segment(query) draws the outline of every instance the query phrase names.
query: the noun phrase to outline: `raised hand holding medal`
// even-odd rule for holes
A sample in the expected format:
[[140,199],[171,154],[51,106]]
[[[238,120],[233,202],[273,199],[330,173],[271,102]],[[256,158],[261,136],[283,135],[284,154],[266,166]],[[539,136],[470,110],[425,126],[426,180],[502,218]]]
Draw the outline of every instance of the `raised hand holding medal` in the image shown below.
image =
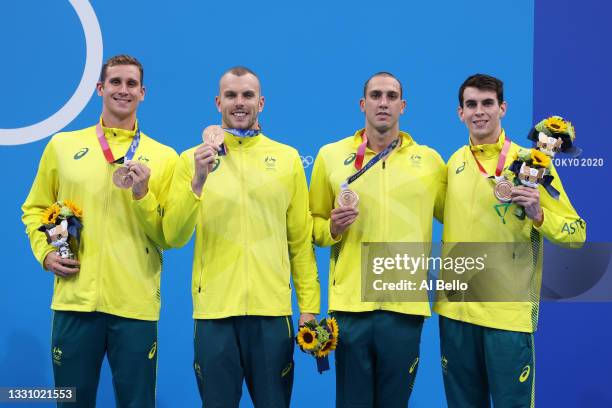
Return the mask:
[[512,201],[512,189],[514,186],[512,182],[507,179],[504,176],[495,177],[494,195],[500,202],[504,203],[508,203]]
[[122,189],[130,189],[133,183],[133,180],[129,173],[130,173],[128,167],[122,166],[113,172],[113,183],[118,187]]
[[[215,160],[218,160],[217,156],[220,151],[223,144],[224,136],[223,129],[217,125],[212,125],[205,128],[202,135],[203,144],[196,148],[194,155],[194,173],[191,184],[193,193],[200,196],[205,182],[214,165]],[[223,153],[226,153],[225,148]]]
[[357,153],[356,167],[358,171],[349,177],[340,186],[340,191],[336,199],[337,207],[332,210],[330,216],[330,233],[335,239],[345,231],[355,220],[359,213],[358,209],[359,197],[357,193],[347,187],[356,180],[372,167],[379,161],[389,155],[394,148],[399,144],[400,138],[394,140],[381,151],[374,156],[364,167],[362,167],[365,150],[367,143],[367,138],[364,131],[363,137],[363,141]]
[[110,164],[114,164],[123,163],[123,165],[115,170],[113,174],[113,181],[116,186],[123,189],[127,189],[131,188],[134,182],[133,174],[131,174],[128,164],[133,158],[140,142],[140,128],[136,129],[133,139],[124,157],[119,159],[115,159],[106,139],[102,127],[99,122],[96,127],[96,134],[106,160]]
[[141,163],[133,160],[125,163],[126,167],[129,171],[127,176],[131,181],[131,187],[134,199],[138,200],[144,197],[148,192],[148,182],[150,178],[151,171],[148,167]]
[[336,208],[332,209],[330,216],[330,233],[334,239],[343,234],[346,229],[354,222],[359,214],[358,207],[359,199],[357,193],[354,192],[348,189],[342,189],[336,200],[337,206]]
[[203,145],[199,146],[194,153],[195,167],[194,176],[192,180],[192,190],[196,195],[200,196],[204,184],[208,175],[212,170],[214,165],[215,160],[218,160],[217,155],[221,156],[229,154],[227,146],[224,142],[226,133],[232,134],[238,137],[256,137],[261,131],[261,129],[248,129],[226,128],[216,125],[212,125],[205,128],[202,134]]
[[357,208],[359,202],[359,198],[357,194],[353,191],[348,189],[343,189],[339,194],[336,201],[339,207]]
[[210,145],[219,147],[218,152],[219,155],[226,155],[227,151],[226,147],[224,143],[225,136],[225,132],[220,126],[216,125],[212,125],[205,128],[202,135],[203,142]]

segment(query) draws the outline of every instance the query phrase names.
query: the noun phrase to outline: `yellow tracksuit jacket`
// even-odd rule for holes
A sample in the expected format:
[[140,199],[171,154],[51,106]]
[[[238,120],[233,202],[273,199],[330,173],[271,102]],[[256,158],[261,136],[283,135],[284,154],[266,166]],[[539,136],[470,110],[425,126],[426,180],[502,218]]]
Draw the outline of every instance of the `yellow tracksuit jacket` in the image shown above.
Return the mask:
[[[464,146],[452,155],[447,165],[448,173],[448,184],[445,205],[443,239],[444,243],[467,242],[534,243],[539,249],[534,271],[535,275],[534,284],[530,289],[531,297],[530,302],[435,302],[434,311],[446,317],[483,326],[495,328],[529,333],[535,331],[537,324],[542,273],[542,236],[553,243],[568,246],[581,246],[586,237],[586,225],[573,208],[564,190],[556,170],[551,166],[551,174],[555,177],[552,184],[560,193],[559,200],[555,200],[540,185],[540,200],[544,215],[544,220],[541,226],[535,227],[531,219],[526,217],[522,220],[514,215],[516,205],[512,203],[504,218],[505,224],[492,207],[498,203],[493,193],[493,183],[481,174],[474,159],[472,151],[489,174],[494,174],[502,147],[506,137],[503,130],[498,142],[494,144]],[[514,155],[521,147],[512,142],[504,167],[510,166]],[[509,252],[507,264],[510,268],[514,261]],[[567,225],[573,225],[577,228],[570,229]]]
[[[133,199],[131,190],[121,190],[112,183],[112,174],[119,165],[111,165],[105,160],[94,126],[82,130],[56,134],[46,146],[31,190],[22,207],[24,222],[34,255],[42,265],[47,254],[55,250],[46,240],[45,234],[37,230],[42,224],[41,219],[43,211],[54,202],[69,199],[83,210],[81,240],[77,256],[81,264],[79,273],[69,278],[56,277],[51,308],[55,310],[72,311],[98,311],[129,318],[154,321],[159,320],[160,300],[160,278],[162,262],[161,248],[167,247],[163,236],[162,221],[163,209],[177,156],[173,149],[157,142],[142,133],[134,158],[150,168],[149,193],[139,201]],[[134,131],[110,128],[103,128],[106,138],[115,158],[123,157],[133,139]]]
[[228,149],[228,155],[219,156],[205,183],[200,198],[192,192],[191,183],[194,173],[194,147],[182,153],[177,163],[164,220],[164,231],[169,244],[178,247],[185,245],[196,230],[192,277],[193,317],[197,319],[211,319],[247,315],[281,316],[291,315],[291,275],[296,288],[298,305],[301,312],[319,313],[320,291],[311,239],[312,221],[309,212],[306,180],[300,157],[295,149],[272,140],[262,134],[242,138],[226,133],[225,142]]
[[[362,141],[363,128],[351,136],[321,148],[315,161],[310,188],[310,201],[314,224],[314,241],[319,246],[333,246],[330,254],[329,305],[330,311],[362,312],[376,310],[386,310],[409,314],[430,316],[429,302],[361,302],[361,243],[366,242],[431,242],[433,214],[441,220],[444,200],[446,169],[443,161],[437,152],[426,146],[417,144],[408,133],[401,132],[401,144],[383,161],[376,164],[348,187],[359,195],[359,216],[343,235],[334,240],[330,232],[330,214],[340,189],[340,184],[356,171],[354,166],[355,154]],[[364,166],[376,153],[368,148],[364,160]],[[422,275],[415,278],[427,279],[424,271]]]

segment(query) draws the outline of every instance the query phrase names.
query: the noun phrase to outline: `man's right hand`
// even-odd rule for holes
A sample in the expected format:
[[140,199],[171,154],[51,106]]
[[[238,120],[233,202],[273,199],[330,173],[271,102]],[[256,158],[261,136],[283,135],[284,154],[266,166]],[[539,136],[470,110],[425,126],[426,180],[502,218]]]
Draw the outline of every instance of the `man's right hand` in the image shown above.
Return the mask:
[[56,275],[63,277],[68,277],[73,275],[79,272],[80,263],[78,260],[68,259],[61,258],[59,254],[55,252],[50,252],[45,258],[43,263],[45,268]]
[[334,239],[343,234],[346,229],[355,221],[359,213],[358,209],[351,207],[339,207],[331,210],[330,229],[330,233]]
[[205,182],[210,171],[212,171],[217,154],[220,149],[220,146],[215,146],[205,143],[197,148],[194,153],[195,165],[195,172],[192,181],[192,190],[197,196],[201,196],[202,189]]

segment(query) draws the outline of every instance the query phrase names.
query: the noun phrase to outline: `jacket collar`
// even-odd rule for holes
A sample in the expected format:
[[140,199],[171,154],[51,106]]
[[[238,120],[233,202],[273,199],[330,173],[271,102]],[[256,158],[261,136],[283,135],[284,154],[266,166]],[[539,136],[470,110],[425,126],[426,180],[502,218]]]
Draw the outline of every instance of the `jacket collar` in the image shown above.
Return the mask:
[[257,136],[244,137],[240,137],[224,131],[224,142],[230,151],[233,149],[241,149],[250,148],[254,146],[258,143],[265,138],[264,134],[260,132]]
[[469,141],[469,147],[472,152],[476,155],[484,159],[493,157],[497,157],[500,153],[504,144],[506,138],[505,131],[502,129],[501,133],[496,143],[490,144],[484,144],[476,145],[472,144],[471,138]]
[[102,121],[101,116],[99,122],[102,127],[103,131],[108,142],[114,142],[119,143],[132,140],[138,128],[138,120],[136,120],[134,129],[130,130],[117,128],[105,127]]
[[[396,148],[397,150],[406,148],[411,145],[415,143],[411,136],[408,132],[400,131],[400,135],[401,141],[400,146]],[[357,130],[353,136],[353,145],[355,149],[359,148],[363,141],[363,135],[365,128]],[[366,152],[377,154],[374,151],[367,147]]]

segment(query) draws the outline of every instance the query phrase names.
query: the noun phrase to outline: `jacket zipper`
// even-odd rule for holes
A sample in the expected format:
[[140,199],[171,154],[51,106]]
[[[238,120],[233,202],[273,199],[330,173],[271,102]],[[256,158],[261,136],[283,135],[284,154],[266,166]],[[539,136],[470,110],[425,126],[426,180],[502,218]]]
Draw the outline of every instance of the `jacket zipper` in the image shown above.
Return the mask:
[[[104,218],[107,219],[108,217],[108,207],[113,188],[111,180],[112,166],[108,165],[107,168],[106,173],[105,196],[103,212]],[[96,287],[97,291],[96,300],[96,305],[94,310],[97,310],[100,298],[101,280],[102,263],[104,258],[105,248],[106,247],[102,246],[102,250],[100,251],[99,264],[97,272],[97,283]],[[107,230],[109,222],[105,223],[105,232],[104,236],[108,236]],[[101,243],[104,243],[103,239]]]
[[[201,288],[203,273],[205,263],[205,261],[204,257],[205,253],[203,249],[201,252],[201,266],[199,276],[198,289],[198,293],[201,293]],[[198,210],[201,213],[203,210],[201,203],[200,202],[200,206]],[[203,217],[199,216],[200,219],[203,219]]]
[[198,289],[198,293],[201,293],[201,286],[203,273],[204,265],[204,251],[202,251],[201,258],[201,266],[199,276]]
[[[244,168],[244,152],[241,146],[239,149],[240,153],[240,167],[241,181],[240,185],[242,198],[242,202],[240,206],[241,210],[241,218],[243,233],[243,251],[247,251],[247,235],[248,237],[246,218],[245,210],[246,202],[246,184]],[[248,257],[243,254],[244,262],[244,269],[246,276],[245,283],[246,287],[245,294],[245,304],[244,315],[248,315],[248,302],[249,280],[248,266],[247,259]]]
[[[382,217],[382,236],[380,242],[385,242],[388,236],[387,233],[387,216],[388,210],[387,183],[386,176],[387,172],[385,171],[386,167],[386,160],[383,160],[382,165],[382,170],[381,175],[382,181],[381,185],[382,189],[381,199],[382,197],[382,209],[381,213]],[[380,302],[378,305],[378,310],[382,309],[382,305]]]

